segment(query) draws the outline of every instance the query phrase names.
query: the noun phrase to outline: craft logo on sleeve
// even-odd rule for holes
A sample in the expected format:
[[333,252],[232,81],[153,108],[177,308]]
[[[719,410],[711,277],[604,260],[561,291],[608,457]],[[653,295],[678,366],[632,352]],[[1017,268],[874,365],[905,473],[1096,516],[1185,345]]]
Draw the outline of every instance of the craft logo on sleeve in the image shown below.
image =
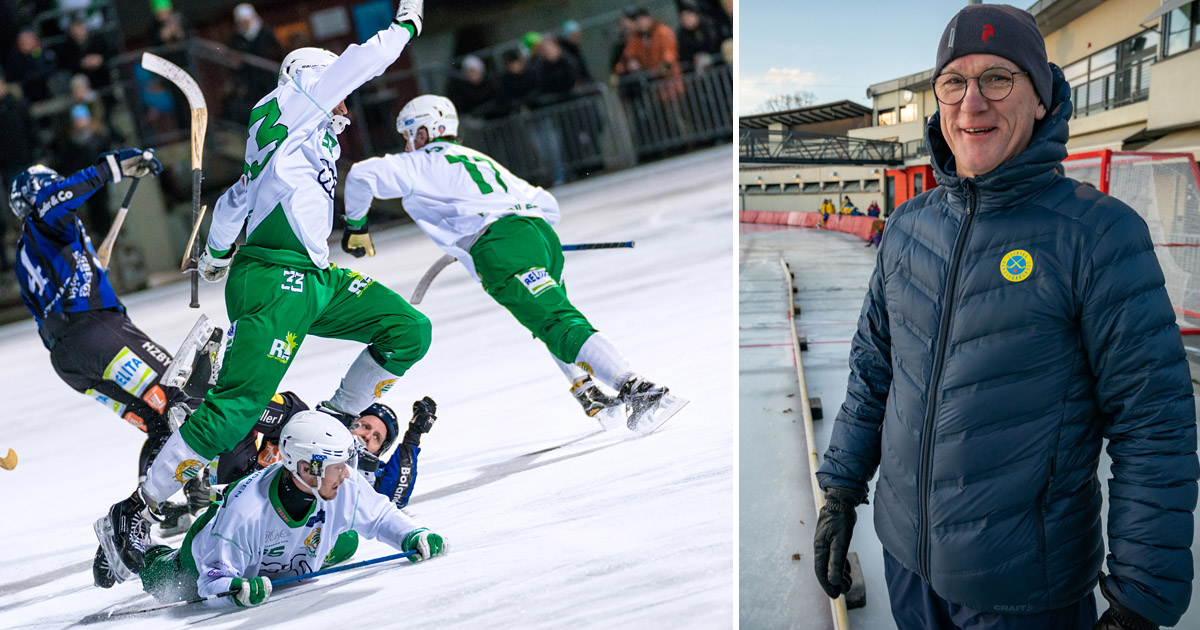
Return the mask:
[[1032,271],[1033,265],[1032,257],[1027,251],[1018,249],[1009,252],[1002,258],[1001,265],[1001,273],[1004,278],[1012,282],[1020,282],[1026,279]]
[[515,276],[530,292],[532,295],[536,296],[549,289],[558,286],[554,279],[549,275],[545,268],[538,268],[531,269]]

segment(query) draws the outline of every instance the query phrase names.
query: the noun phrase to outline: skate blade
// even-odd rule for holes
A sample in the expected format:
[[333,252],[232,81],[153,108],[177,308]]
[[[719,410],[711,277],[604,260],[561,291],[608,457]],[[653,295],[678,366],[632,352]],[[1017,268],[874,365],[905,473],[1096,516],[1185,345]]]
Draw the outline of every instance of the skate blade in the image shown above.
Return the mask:
[[122,583],[135,574],[122,562],[112,540],[114,532],[108,516],[103,516],[94,523],[94,530],[99,543],[113,573],[117,583]]
[[616,404],[599,411],[592,417],[599,422],[603,430],[608,431],[624,427],[626,420],[623,405]]
[[201,315],[188,334],[174,356],[172,361],[161,380],[167,386],[179,388],[185,384],[191,376],[196,355],[212,335],[214,328],[205,315]]
[[632,430],[636,433],[643,436],[650,434],[676,414],[690,402],[688,400],[668,393],[659,401],[655,407],[644,415]]

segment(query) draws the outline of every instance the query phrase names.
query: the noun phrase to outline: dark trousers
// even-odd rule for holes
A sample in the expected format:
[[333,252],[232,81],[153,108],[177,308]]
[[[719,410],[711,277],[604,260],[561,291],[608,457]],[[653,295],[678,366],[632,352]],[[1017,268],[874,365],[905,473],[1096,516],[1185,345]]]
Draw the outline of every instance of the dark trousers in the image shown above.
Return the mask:
[[1090,593],[1074,604],[1058,609],[1027,615],[984,612],[949,602],[939,597],[919,575],[907,569],[885,550],[885,573],[893,616],[899,630],[1092,630],[1097,618],[1094,596]]
[[[143,474],[171,433],[165,412],[173,404],[190,400],[181,389],[160,385],[160,380],[172,361],[171,355],[132,323],[124,313],[114,309],[106,309],[76,313],[51,315],[44,323],[42,333],[50,348],[51,363],[59,377],[73,389],[90,396],[148,435],[139,458],[139,475]],[[194,407],[200,401],[190,401]]]

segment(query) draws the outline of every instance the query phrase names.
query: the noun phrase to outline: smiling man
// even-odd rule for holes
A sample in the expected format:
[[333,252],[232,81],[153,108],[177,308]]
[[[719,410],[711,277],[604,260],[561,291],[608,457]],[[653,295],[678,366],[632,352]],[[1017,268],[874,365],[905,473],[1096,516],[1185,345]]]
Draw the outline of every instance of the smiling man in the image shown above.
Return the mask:
[[[939,186],[901,205],[888,222],[852,347],[848,390],[817,477],[827,497],[816,527],[815,556],[818,579],[831,598],[849,590],[848,552],[857,505],[866,502],[869,481],[878,469],[874,528],[882,544],[893,615],[900,629],[1148,629],[1177,623],[1189,604],[1193,571],[1191,550],[1198,475],[1195,410],[1187,360],[1145,221],[1121,202],[1060,174],[1072,109],[1069,88],[1060,69],[1048,63],[1043,39],[1032,14],[1006,5],[975,5],[964,8],[948,24],[938,47],[933,86],[940,108],[927,125],[927,140]],[[1105,439],[1112,464],[1107,521],[1108,575],[1099,573],[1105,551],[1098,461]],[[1109,608],[1097,622],[1093,593],[1098,577]]]

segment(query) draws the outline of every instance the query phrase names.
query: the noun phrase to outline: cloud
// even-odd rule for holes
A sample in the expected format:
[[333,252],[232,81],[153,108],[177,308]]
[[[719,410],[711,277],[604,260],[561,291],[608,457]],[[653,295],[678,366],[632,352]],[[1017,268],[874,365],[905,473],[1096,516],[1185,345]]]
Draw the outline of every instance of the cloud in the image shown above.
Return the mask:
[[799,91],[815,91],[815,86],[822,82],[822,77],[816,73],[792,68],[770,68],[764,73],[754,74],[744,73],[740,76],[739,91],[740,112],[744,114],[754,111],[764,102],[772,96],[795,93]]

